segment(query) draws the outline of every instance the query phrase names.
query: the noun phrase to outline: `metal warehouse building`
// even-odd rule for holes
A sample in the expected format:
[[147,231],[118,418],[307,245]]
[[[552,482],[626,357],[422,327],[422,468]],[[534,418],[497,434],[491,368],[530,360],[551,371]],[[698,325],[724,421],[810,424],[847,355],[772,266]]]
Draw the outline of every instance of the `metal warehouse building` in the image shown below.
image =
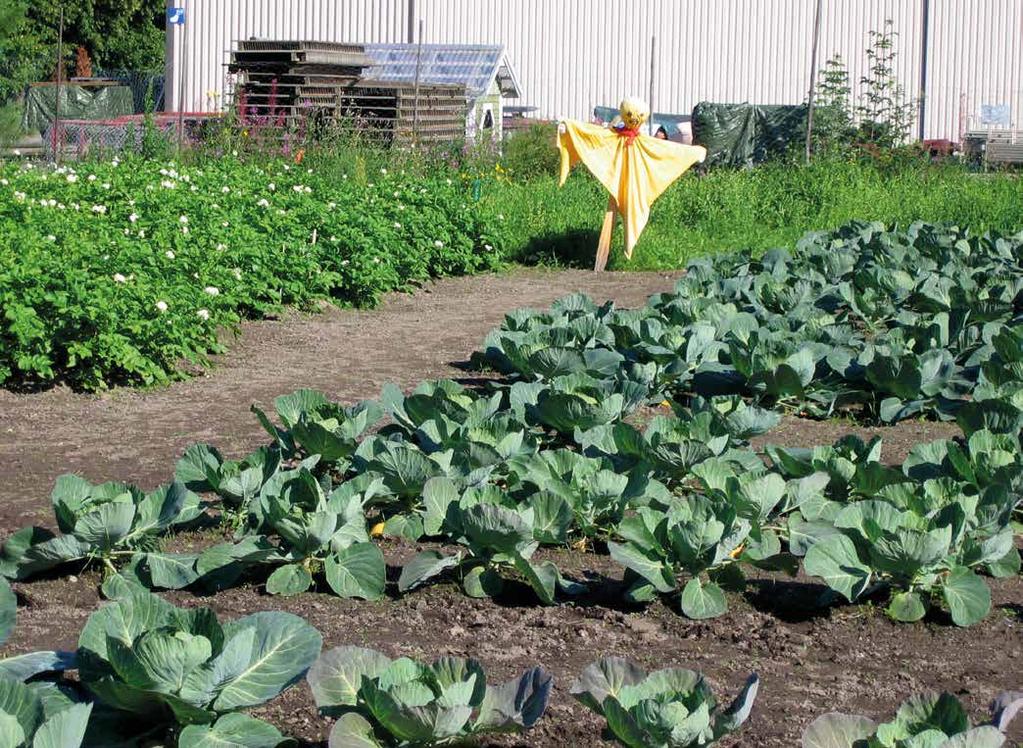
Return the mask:
[[[169,0],[168,7],[184,8],[186,24],[169,26],[167,64],[168,109],[207,113],[222,107],[229,84],[225,67],[233,41],[249,38],[388,43],[413,42],[422,19],[424,43],[503,45],[508,60],[515,67],[522,96],[518,104],[536,107],[536,116],[588,119],[596,105],[613,105],[626,93],[649,96],[652,76],[654,108],[662,112],[688,113],[698,101],[795,104],[807,97],[816,0],[350,0]],[[923,99],[914,133],[923,137],[958,139],[967,128],[1019,128],[1023,122],[1023,0],[821,0],[819,65],[837,52],[847,61],[855,99],[860,77],[866,73],[869,30],[880,30],[888,18],[898,33],[896,71],[908,97]]]

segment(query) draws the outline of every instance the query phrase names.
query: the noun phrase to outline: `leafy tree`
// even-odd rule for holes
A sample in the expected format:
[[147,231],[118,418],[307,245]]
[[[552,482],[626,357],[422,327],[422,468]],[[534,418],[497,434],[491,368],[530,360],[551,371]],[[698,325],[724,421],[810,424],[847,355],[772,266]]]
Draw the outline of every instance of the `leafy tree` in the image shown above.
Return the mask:
[[64,14],[64,32],[65,70],[71,70],[77,48],[84,48],[97,68],[118,68],[145,70],[162,67],[164,52],[164,4],[158,0],[82,0],[76,3],[65,0],[36,0],[30,4],[17,0],[0,0],[0,66],[0,101],[8,101],[19,95],[29,82],[52,77],[55,72],[61,10]]

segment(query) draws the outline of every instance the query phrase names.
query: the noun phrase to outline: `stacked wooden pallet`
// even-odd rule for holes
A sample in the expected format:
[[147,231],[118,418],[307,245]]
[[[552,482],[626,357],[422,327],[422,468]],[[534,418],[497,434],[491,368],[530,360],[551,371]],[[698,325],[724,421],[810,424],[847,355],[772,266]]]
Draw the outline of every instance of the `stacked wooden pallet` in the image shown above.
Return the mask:
[[248,40],[236,42],[228,69],[240,78],[235,92],[236,103],[244,108],[243,119],[257,119],[285,127],[299,127],[300,123],[313,121],[319,133],[345,128],[387,143],[396,141],[447,142],[464,137],[467,111],[465,86],[373,80],[373,62],[361,45],[329,42]]

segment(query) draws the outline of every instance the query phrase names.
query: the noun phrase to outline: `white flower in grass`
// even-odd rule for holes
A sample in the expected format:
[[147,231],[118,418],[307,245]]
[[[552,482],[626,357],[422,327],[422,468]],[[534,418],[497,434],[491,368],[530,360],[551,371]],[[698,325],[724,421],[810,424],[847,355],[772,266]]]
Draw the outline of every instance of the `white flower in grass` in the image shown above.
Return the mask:
[[231,191],[229,187],[228,186],[224,186],[221,191],[225,195],[230,193]]
[[239,281],[242,279],[242,272],[239,268],[235,267],[232,272],[235,278]]
[[169,180],[163,180],[160,185],[166,189],[175,189],[176,185],[175,181]]
[[303,192],[306,194],[311,194],[312,192],[312,188],[308,186],[303,187]]
[[168,308],[168,304],[164,301],[161,300],[156,302],[156,308],[162,313],[166,312]]
[[493,246],[489,244],[485,244],[484,246],[485,250],[490,251],[494,250],[493,249]]
[[108,254],[104,254],[102,258],[105,261],[110,259],[110,255]]
[[78,180],[78,176],[74,174],[68,174],[66,177],[66,181],[69,183],[73,184],[77,182]]
[[5,178],[4,179],[0,179],[0,185],[4,186],[8,186],[9,185],[9,181]]
[[397,222],[394,222],[393,226],[397,229],[401,229],[402,227],[401,223]]
[[448,186],[452,185],[452,180],[449,178],[446,179],[446,183]]
[[107,207],[102,205],[93,205],[92,208],[92,212],[100,215],[104,215],[107,211]]
[[20,202],[24,202],[27,197],[26,193],[18,191],[14,191],[14,199]]
[[440,248],[444,246],[443,242],[439,240],[435,240],[434,242],[434,246],[438,248]]
[[98,178],[94,175],[90,174],[87,178],[87,181],[91,183],[91,182],[95,182]]
[[212,286],[208,286],[204,288],[205,293],[211,296],[217,296],[221,293],[218,287]]
[[170,174],[169,173],[166,168],[160,168],[159,173],[163,176],[167,176]]
[[346,266],[349,264],[349,260],[344,260],[340,263],[341,265],[342,266]]
[[218,243],[216,246],[216,250],[220,252],[222,252],[226,250],[227,249],[227,245],[222,243]]
[[272,192],[276,191],[276,187],[275,183],[269,183],[268,186],[268,190]]
[[129,222],[134,224],[138,221],[139,217],[136,213],[131,213],[128,218]]
[[126,227],[123,231],[124,236],[130,236],[130,230],[127,228]]
[[100,185],[103,190],[107,190],[111,189],[111,187],[110,183],[104,183]]
[[189,220],[187,216],[182,214],[179,218],[179,223],[184,224],[188,224]]
[[260,200],[259,200],[257,204],[259,207],[268,208],[270,204],[268,200],[264,198]]
[[297,193],[302,193],[304,189],[305,188],[301,185],[294,185],[292,189]]
[[197,186],[196,185],[192,185],[190,188],[190,191],[193,192],[197,192],[199,191]]
[[381,174],[385,175],[388,173],[386,168],[381,168],[380,171]]
[[208,321],[210,317],[210,313],[207,309],[203,308],[197,311],[197,316],[204,321]]
[[175,254],[172,250],[168,250],[165,252],[165,256],[169,259],[175,259],[176,255]]
[[229,222],[226,221],[222,223],[222,227],[226,228],[230,226]]
[[143,239],[146,237],[146,233],[144,229],[138,232],[138,237]]
[[47,241],[51,242],[56,242],[56,236],[55,236],[51,234],[46,237]]
[[119,273],[115,273],[112,277],[116,283],[125,283],[127,280],[125,276]]
[[187,226],[182,226],[181,231],[183,235],[187,235],[189,234],[189,230]]
[[332,210],[337,208],[337,204],[334,202],[329,202],[328,205],[328,209]]

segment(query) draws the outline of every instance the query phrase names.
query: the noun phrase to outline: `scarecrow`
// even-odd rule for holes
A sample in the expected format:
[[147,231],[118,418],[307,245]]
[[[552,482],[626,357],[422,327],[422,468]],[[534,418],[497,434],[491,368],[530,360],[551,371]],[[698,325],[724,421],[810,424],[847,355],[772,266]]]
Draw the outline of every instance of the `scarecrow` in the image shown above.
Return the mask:
[[600,235],[594,271],[602,271],[607,262],[615,213],[620,214],[623,222],[626,258],[631,258],[633,249],[648,220],[651,205],[675,180],[695,164],[703,161],[707,152],[702,146],[690,146],[640,134],[640,128],[650,117],[649,107],[639,99],[628,97],[621,102],[620,114],[609,129],[599,125],[567,120],[560,123],[557,142],[561,157],[561,182],[563,186],[572,166],[581,161],[611,194]]

